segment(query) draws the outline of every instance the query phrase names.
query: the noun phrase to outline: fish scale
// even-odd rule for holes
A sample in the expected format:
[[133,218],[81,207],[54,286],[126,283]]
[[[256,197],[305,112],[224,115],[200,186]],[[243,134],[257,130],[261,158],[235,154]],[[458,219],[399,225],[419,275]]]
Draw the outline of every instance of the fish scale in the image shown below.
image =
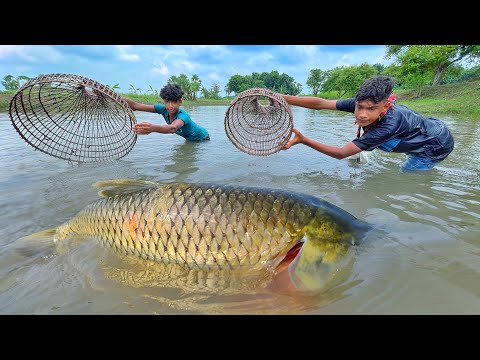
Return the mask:
[[[56,239],[60,240],[71,234],[96,236],[115,250],[127,255],[132,254],[159,262],[180,264],[190,268],[216,267],[221,268],[247,267],[256,269],[276,266],[294,245],[315,228],[315,237],[320,240],[342,243],[351,231],[349,224],[356,220],[352,215],[318,198],[303,194],[271,189],[204,184],[171,183],[167,184],[149,185],[140,190],[122,192],[105,190],[101,192],[104,197],[88,206],[68,222],[57,228]],[[117,182],[113,180],[102,185],[115,186]]]

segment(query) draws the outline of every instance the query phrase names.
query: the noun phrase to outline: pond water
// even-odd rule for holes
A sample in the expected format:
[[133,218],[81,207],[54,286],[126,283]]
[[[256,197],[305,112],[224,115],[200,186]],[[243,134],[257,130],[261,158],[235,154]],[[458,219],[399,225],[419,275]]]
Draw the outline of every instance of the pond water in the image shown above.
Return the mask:
[[[211,142],[187,144],[181,136],[154,134],[139,137],[133,150],[122,159],[109,163],[73,164],[32,149],[16,132],[7,113],[0,114],[0,165],[0,202],[2,206],[0,217],[0,313],[5,314],[480,314],[480,184],[478,177],[480,168],[479,121],[442,117],[454,134],[455,150],[445,161],[431,171],[420,173],[401,173],[400,167],[405,155],[372,151],[366,164],[331,158],[302,145],[266,157],[257,157],[241,152],[230,143],[224,131],[224,117],[228,106],[185,107],[193,119],[210,131]],[[98,198],[97,191],[92,185],[97,180],[129,178],[167,182],[205,182],[222,184],[256,186],[295,191],[313,195],[332,203],[381,229],[381,235],[356,247],[354,259],[343,272],[340,282],[333,287],[314,295],[287,293],[276,287],[228,294],[214,294],[162,286],[159,278],[166,275],[164,269],[122,262],[111,250],[102,246],[94,239],[78,239],[69,242],[61,251],[49,252],[40,247],[21,254],[12,250],[17,239],[35,232],[55,227],[72,217],[85,206]],[[295,126],[307,136],[328,144],[340,146],[353,139],[357,133],[352,114],[312,110],[292,107]],[[137,121],[164,123],[162,117],[156,114],[136,112]]]

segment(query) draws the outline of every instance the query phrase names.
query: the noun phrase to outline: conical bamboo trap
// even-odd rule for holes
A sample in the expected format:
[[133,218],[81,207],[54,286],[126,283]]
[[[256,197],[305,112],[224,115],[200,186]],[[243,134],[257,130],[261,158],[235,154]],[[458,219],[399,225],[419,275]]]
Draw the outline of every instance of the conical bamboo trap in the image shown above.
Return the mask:
[[[232,101],[226,113],[224,123],[226,135],[232,143],[240,150],[251,155],[260,156],[265,156],[273,154],[281,150],[290,138],[293,131],[293,118],[292,113],[288,104],[281,95],[265,88],[252,88],[237,95]],[[263,99],[268,101],[268,104],[263,105],[259,102]]]
[[136,143],[137,136],[133,131],[133,126],[136,122],[135,115],[123,98],[110,88],[94,80],[82,76],[67,74],[47,74],[31,79],[16,92],[10,103],[9,111],[12,124],[23,139],[35,149],[55,157],[75,162],[83,162],[104,161],[120,159],[129,153]]

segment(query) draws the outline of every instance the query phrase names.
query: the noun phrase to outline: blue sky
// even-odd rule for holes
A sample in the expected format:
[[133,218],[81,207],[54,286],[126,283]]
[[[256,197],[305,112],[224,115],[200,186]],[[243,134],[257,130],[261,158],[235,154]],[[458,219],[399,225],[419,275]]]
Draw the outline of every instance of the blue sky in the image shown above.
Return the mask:
[[120,92],[129,92],[130,84],[145,91],[152,87],[158,91],[172,75],[186,74],[189,79],[195,73],[202,81],[202,86],[209,88],[216,82],[220,87],[222,97],[224,87],[232,75],[250,75],[254,72],[269,72],[276,70],[280,73],[286,73],[302,85],[304,92],[309,93],[310,89],[305,85],[311,69],[317,68],[328,70],[338,66],[359,65],[365,62],[370,64],[381,63],[387,65],[392,62],[385,60],[385,46],[381,45],[170,45],[166,46],[156,45],[0,45],[0,79],[7,75],[36,77],[40,74],[61,73],[81,75],[111,86],[118,83],[120,87]]

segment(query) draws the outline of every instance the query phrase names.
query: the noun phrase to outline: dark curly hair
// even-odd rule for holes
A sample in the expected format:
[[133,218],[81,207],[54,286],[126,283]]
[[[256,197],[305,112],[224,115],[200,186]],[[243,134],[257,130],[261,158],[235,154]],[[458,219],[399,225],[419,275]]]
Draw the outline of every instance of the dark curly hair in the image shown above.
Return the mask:
[[386,76],[382,76],[378,75],[368,79],[364,81],[357,94],[355,97],[355,102],[360,102],[366,100],[370,100],[377,104],[386,99],[391,95],[395,82],[393,78]]
[[182,97],[184,93],[180,86],[177,84],[167,84],[161,89],[160,93],[160,97],[165,101],[172,101],[176,102],[182,99]]

